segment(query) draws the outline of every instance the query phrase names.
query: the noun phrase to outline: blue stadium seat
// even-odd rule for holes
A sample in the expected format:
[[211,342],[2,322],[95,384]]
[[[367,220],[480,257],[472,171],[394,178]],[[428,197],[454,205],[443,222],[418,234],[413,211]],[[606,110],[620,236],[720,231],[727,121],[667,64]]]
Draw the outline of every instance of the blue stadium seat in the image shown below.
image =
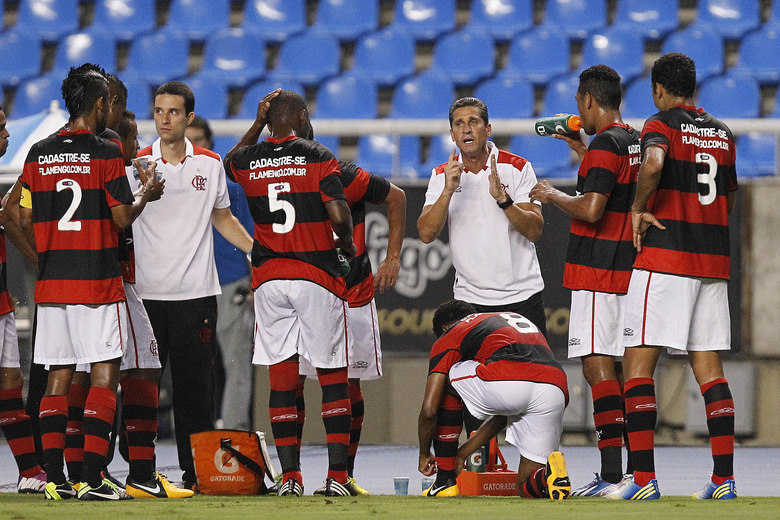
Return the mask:
[[581,67],[584,69],[593,65],[602,64],[610,66],[619,73],[624,84],[629,82],[642,73],[643,63],[644,43],[640,34],[635,31],[621,28],[611,27],[605,30],[592,33],[586,41],[583,50],[583,58]]
[[409,33],[389,27],[378,32],[368,34],[359,40],[355,49],[353,70],[366,74],[375,80],[381,86],[393,85],[401,79],[413,74],[414,68],[415,44]]
[[228,91],[227,87],[223,82],[217,81],[212,77],[206,78],[198,76],[193,76],[181,80],[190,87],[193,92],[195,99],[195,113],[208,120],[213,119],[226,119],[228,111]]
[[575,73],[556,80],[548,84],[545,93],[543,115],[547,116],[551,116],[558,113],[565,113],[578,114],[575,97],[579,84],[579,75]]
[[606,0],[547,0],[546,5],[544,26],[555,27],[562,31],[570,38],[581,40],[585,39],[588,34],[607,25],[607,17]]
[[427,160],[419,167],[419,177],[426,178],[430,176],[433,169],[448,161],[449,155],[456,146],[449,133],[435,136],[432,136],[428,150]]
[[129,41],[140,34],[154,29],[156,25],[156,0],[98,0],[95,5],[94,28],[107,32],[120,41]]
[[16,94],[13,107],[13,111],[10,115],[15,119],[26,117],[48,109],[53,100],[59,101],[61,109],[65,107],[62,99],[61,90],[62,78],[53,74],[47,74],[30,80],[26,81],[19,85]]
[[655,0],[651,2],[644,0],[619,0],[614,26],[637,32],[645,38],[656,40],[664,37],[669,33],[677,29],[678,25],[678,0]]
[[533,24],[533,0],[473,0],[471,7],[471,17],[467,29],[478,29],[486,31],[497,41],[510,41],[520,32],[531,28]]
[[[420,152],[420,139],[416,136],[407,135],[398,137],[391,135],[375,134],[377,135],[361,136],[358,141],[358,152],[355,162],[358,166],[371,173],[385,177],[394,177],[392,176],[407,178],[416,178]],[[395,171],[396,164],[400,170]],[[400,156],[396,159],[398,152]]]
[[649,76],[644,76],[636,79],[627,87],[623,99],[622,114],[624,118],[635,118],[646,119],[659,111],[655,106],[652,99],[652,86]]
[[204,76],[219,78],[229,86],[242,87],[263,76],[265,72],[265,60],[264,43],[260,37],[253,33],[240,28],[224,28],[208,39],[205,45],[203,68],[201,72]]
[[509,148],[511,152],[530,161],[537,178],[570,178],[574,180],[571,167],[571,150],[565,142],[551,137],[542,137],[535,135],[519,135],[511,138]]
[[238,136],[230,135],[213,135],[213,151],[217,153],[224,158],[225,156],[233,147],[238,142],[239,138]]
[[261,37],[267,41],[282,42],[289,36],[304,30],[306,26],[306,0],[246,0],[244,8],[244,19],[243,26],[247,29],[258,31]]
[[444,117],[449,113],[449,109],[454,100],[455,91],[451,82],[446,78],[434,72],[428,72],[401,82],[395,89],[390,117],[397,118],[426,118],[439,119]]
[[137,75],[131,74],[123,73],[120,78],[128,89],[128,94],[127,109],[135,113],[137,119],[148,119],[151,115],[153,102],[152,95],[152,88],[146,81],[142,81]]
[[736,167],[738,177],[745,177],[768,176],[774,175],[776,170],[775,162],[777,142],[777,135],[772,134],[749,133],[737,137],[737,152]]
[[168,19],[168,26],[185,33],[191,40],[203,41],[210,35],[221,29],[229,26],[230,0],[173,0],[171,4]]
[[315,140],[324,146],[331,150],[336,157],[339,158],[339,137],[332,135],[323,135],[315,134]]
[[7,86],[16,85],[22,80],[38,74],[41,68],[41,41],[37,36],[12,29],[0,34],[0,48],[3,54],[3,58],[0,62],[0,84]]
[[490,118],[529,118],[533,116],[534,100],[534,90],[531,84],[523,80],[507,78],[495,78],[484,81],[475,89],[474,96],[483,101],[487,105]]
[[379,0],[319,0],[317,11],[317,19],[314,25],[315,28],[324,31],[341,40],[354,41],[363,34],[377,29],[379,21]]
[[697,23],[707,23],[712,25],[725,39],[738,40],[746,33],[758,27],[760,23],[759,3],[754,0],[698,0],[698,14]]
[[311,30],[304,33],[293,36],[284,42],[280,50],[277,68],[273,71],[273,75],[283,80],[297,81],[307,86],[317,84],[328,77],[339,73],[340,51],[338,41],[327,33]]
[[116,45],[114,39],[106,33],[95,31],[87,31],[69,35],[63,38],[58,44],[54,65],[52,71],[64,77],[72,66],[78,66],[86,62],[98,64],[106,70],[112,73],[116,68]]
[[685,29],[671,34],[664,42],[662,46],[662,54],[670,52],[681,52],[693,59],[696,65],[697,81],[700,82],[712,75],[720,74],[723,69],[724,57],[723,41],[719,34],[707,25],[694,24]]
[[762,84],[772,83],[777,84],[780,79],[780,25],[767,24],[759,30],[744,37],[740,46],[738,64],[736,70],[749,74]]
[[393,26],[404,28],[417,40],[429,41],[434,40],[440,35],[451,31],[455,29],[456,0],[400,0],[396,3],[395,15]]
[[189,51],[189,43],[183,35],[166,29],[162,29],[153,33],[144,35],[133,42],[129,53],[127,69],[130,74],[136,74],[143,78],[148,84],[157,86],[167,81],[186,76]]
[[259,102],[265,95],[278,88],[294,91],[304,96],[304,89],[301,84],[293,81],[282,81],[276,78],[270,78],[254,85],[246,90],[240,110],[236,117],[242,119],[255,119],[257,112]]
[[[16,28],[38,35],[44,42],[56,42],[62,35],[76,31],[79,27],[78,0],[20,0]],[[6,55],[5,48],[2,54]]]
[[460,31],[441,37],[437,42],[434,49],[432,64],[431,68],[440,72],[456,84],[473,84],[488,76],[492,75],[494,66],[494,43],[492,39],[486,32],[478,31]]
[[712,77],[702,83],[699,90],[698,105],[719,118],[757,118],[760,114],[761,96],[760,89],[757,83],[752,77],[736,73],[732,73],[724,76]]
[[366,76],[355,73],[346,73],[326,81],[318,90],[315,117],[326,119],[341,119],[364,118],[369,119],[377,117],[378,101],[378,90],[375,82]]
[[569,71],[570,53],[570,45],[568,40],[562,33],[551,27],[539,27],[531,31],[523,34],[514,40],[510,46],[507,67],[502,73],[528,80],[535,84],[545,84],[553,77],[564,74]]

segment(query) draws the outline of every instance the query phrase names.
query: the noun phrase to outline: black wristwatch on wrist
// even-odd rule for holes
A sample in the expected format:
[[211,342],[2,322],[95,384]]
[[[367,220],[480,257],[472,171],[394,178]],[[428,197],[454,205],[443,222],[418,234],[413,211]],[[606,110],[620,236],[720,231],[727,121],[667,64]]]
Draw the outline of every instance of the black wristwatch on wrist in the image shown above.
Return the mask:
[[506,196],[507,196],[506,200],[502,203],[497,201],[497,204],[500,209],[504,210],[513,205],[515,203],[514,202],[511,197],[507,194]]

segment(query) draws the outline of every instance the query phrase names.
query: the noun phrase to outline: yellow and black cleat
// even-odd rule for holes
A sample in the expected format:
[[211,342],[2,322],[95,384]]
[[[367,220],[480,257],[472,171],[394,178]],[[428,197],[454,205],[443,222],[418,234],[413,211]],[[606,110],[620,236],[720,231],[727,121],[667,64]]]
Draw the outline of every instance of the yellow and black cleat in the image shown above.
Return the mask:
[[422,493],[422,496],[429,497],[454,497],[460,495],[459,488],[456,481],[452,479],[448,479],[443,485],[440,485],[436,482]]
[[567,471],[564,457],[562,453],[558,451],[554,451],[548,457],[546,469],[548,494],[551,500],[563,500],[569,497],[571,490],[571,483]]

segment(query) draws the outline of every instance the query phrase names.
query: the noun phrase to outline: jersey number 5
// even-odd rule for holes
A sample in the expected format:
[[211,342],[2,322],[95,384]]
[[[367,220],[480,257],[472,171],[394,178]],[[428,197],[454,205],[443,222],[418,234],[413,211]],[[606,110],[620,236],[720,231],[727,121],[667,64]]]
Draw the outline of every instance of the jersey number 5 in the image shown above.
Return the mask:
[[65,231],[81,231],[82,227],[81,221],[75,221],[71,220],[82,200],[82,191],[80,186],[77,181],[70,179],[61,179],[56,184],[56,189],[58,193],[64,190],[71,190],[74,194],[70,205],[58,222],[57,226],[58,230]]
[[697,173],[697,179],[698,183],[708,185],[708,190],[706,195],[703,195],[700,191],[698,197],[701,205],[708,205],[715,201],[717,193],[717,189],[715,181],[717,173],[718,164],[715,158],[710,153],[696,153],[695,160],[697,164],[701,164],[706,166],[706,173]]
[[288,201],[277,198],[279,194],[291,192],[290,182],[282,182],[280,183],[272,183],[268,185],[269,211],[274,212],[281,210],[284,212],[284,221],[281,223],[273,223],[272,228],[273,232],[280,234],[284,234],[289,232],[293,229],[295,222],[295,207]]

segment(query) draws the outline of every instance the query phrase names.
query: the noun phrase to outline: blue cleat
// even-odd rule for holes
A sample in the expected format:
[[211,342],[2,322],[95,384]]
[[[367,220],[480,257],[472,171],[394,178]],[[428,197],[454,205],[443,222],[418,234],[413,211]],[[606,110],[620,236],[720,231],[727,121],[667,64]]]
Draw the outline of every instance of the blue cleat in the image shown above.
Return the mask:
[[598,473],[595,473],[595,478],[587,484],[571,492],[571,497],[602,497],[611,492],[619,488],[622,482],[614,483],[607,482],[600,477]]
[[722,485],[718,485],[711,481],[701,490],[693,494],[691,498],[698,499],[717,499],[724,500],[737,498],[735,483],[734,479],[728,479]]
[[606,498],[613,500],[648,500],[660,498],[660,493],[656,479],[652,479],[645,486],[640,486],[634,482],[633,478],[622,481],[619,488],[607,494]]

